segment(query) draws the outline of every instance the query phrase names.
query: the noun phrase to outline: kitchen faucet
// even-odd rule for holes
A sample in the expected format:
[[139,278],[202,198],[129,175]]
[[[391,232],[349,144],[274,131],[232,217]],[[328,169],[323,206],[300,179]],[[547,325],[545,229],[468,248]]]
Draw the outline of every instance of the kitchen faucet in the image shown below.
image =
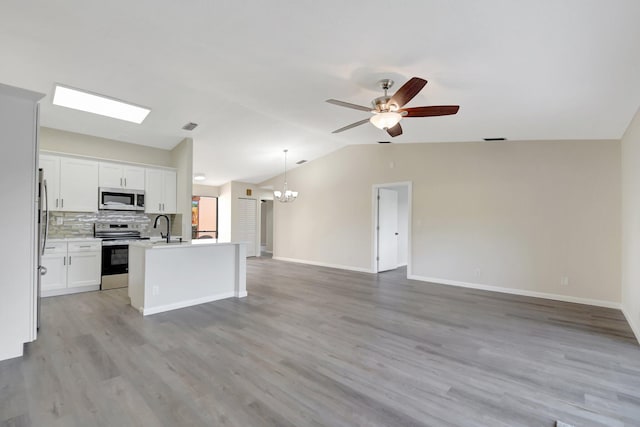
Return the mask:
[[165,237],[161,232],[161,237],[166,238],[166,242],[170,244],[170,235],[171,223],[169,218],[167,215],[161,214],[163,215],[158,215],[155,219],[153,227],[154,229],[157,228],[157,225],[160,218],[163,217],[166,219],[167,231]]

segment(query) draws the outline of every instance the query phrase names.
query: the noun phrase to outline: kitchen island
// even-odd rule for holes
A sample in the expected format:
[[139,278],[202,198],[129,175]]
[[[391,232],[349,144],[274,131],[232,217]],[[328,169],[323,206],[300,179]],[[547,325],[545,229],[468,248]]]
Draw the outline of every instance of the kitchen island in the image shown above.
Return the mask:
[[129,286],[128,291],[132,306],[145,316],[232,297],[246,297],[246,249],[243,243],[199,243],[134,242],[129,245]]

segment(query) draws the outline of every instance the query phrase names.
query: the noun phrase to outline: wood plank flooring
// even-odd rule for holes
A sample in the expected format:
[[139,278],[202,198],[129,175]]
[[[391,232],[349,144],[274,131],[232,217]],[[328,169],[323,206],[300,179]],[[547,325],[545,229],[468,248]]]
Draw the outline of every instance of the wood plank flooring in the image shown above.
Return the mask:
[[38,341],[26,346],[25,358],[0,362],[0,426],[470,426],[553,426],[556,419],[578,426],[640,426],[640,349],[620,311],[404,280],[404,270],[374,275],[286,263],[267,259],[248,260],[248,297],[242,300],[230,299],[143,318],[129,306],[124,289],[44,299],[42,327]]

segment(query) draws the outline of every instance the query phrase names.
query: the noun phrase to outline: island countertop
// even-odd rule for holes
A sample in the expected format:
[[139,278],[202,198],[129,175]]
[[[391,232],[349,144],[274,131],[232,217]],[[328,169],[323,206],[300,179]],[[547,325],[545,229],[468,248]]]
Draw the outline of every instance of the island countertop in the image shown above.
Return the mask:
[[209,242],[205,243],[181,242],[169,243],[161,242],[138,241],[129,244],[129,295],[132,306],[144,315],[148,315],[232,297],[246,297],[246,247],[244,243],[221,243]]

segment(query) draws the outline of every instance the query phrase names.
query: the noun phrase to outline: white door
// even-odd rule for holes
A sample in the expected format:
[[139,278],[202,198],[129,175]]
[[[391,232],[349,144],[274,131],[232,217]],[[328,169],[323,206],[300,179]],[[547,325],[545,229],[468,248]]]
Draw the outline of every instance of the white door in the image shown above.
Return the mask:
[[62,253],[57,253],[49,255],[44,255],[41,262],[47,271],[45,275],[42,276],[41,289],[44,292],[51,290],[63,289],[67,287],[67,257],[66,252]]
[[123,183],[125,188],[135,190],[145,190],[145,169],[140,167],[130,166],[124,166],[123,171],[123,177],[124,175]]
[[239,217],[238,224],[238,241],[246,243],[246,256],[249,257],[256,256],[257,232],[257,199],[238,198]]
[[378,271],[386,271],[398,268],[398,193],[394,190],[379,188],[378,194]]
[[155,169],[146,169],[145,184],[145,213],[162,213],[163,191],[163,171]]
[[42,155],[39,159],[39,167],[43,169],[43,176],[47,183],[48,209],[51,211],[55,211],[59,209],[60,202],[59,197],[60,166],[60,159],[57,157]]
[[123,169],[121,165],[100,162],[99,167],[99,186],[107,188],[120,188],[124,186],[123,177]]
[[87,212],[97,212],[98,201],[99,166],[98,162],[69,158],[62,158],[60,164],[60,210],[66,211]]
[[70,252],[68,258],[68,273],[67,282],[69,288],[74,287],[100,284],[101,278],[100,274],[101,260],[101,253],[97,252]]
[[168,213],[177,213],[177,175],[175,171],[164,171],[163,178],[163,212]]

